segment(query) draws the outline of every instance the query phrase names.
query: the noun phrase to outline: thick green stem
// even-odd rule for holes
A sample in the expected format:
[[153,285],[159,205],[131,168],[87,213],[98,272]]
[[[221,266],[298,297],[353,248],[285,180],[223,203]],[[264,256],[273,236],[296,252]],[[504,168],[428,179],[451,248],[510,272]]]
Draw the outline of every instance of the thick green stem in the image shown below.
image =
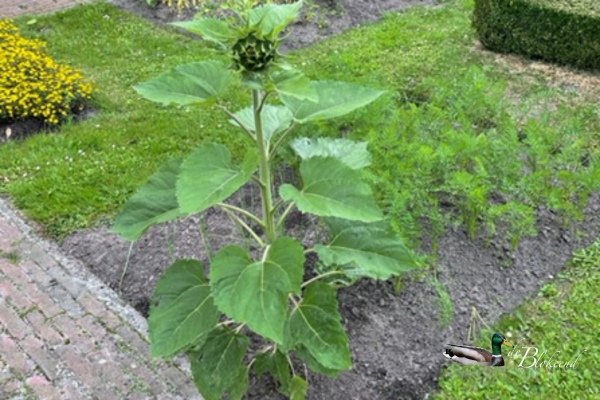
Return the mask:
[[269,154],[268,149],[264,140],[263,132],[261,111],[264,99],[261,99],[261,94],[259,90],[253,90],[253,105],[255,126],[256,140],[259,156],[259,178],[262,183],[261,188],[261,195],[262,207],[266,239],[267,244],[272,243],[276,237],[276,230],[273,212],[272,186]]

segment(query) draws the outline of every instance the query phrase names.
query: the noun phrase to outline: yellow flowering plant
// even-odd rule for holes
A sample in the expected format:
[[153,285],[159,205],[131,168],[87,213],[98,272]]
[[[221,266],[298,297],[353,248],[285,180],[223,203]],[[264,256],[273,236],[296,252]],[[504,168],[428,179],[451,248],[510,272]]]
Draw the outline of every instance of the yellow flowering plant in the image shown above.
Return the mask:
[[40,40],[26,38],[21,36],[17,27],[10,20],[0,19],[0,90],[0,121],[32,118],[39,119],[51,125],[57,125],[75,107],[80,106],[84,100],[90,98],[93,88],[80,72],[68,66],[60,64],[46,54],[46,44]]

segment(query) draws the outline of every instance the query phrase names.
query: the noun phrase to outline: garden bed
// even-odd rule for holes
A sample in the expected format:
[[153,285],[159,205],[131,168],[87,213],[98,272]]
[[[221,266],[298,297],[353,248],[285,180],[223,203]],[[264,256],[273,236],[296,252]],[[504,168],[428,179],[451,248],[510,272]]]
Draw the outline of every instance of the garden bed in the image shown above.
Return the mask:
[[[340,308],[349,337],[354,363],[353,370],[343,373],[337,381],[310,374],[309,399],[421,399],[436,388],[439,373],[446,361],[442,354],[444,344],[449,341],[466,342],[471,320],[472,307],[476,309],[491,326],[502,314],[511,312],[526,299],[537,294],[542,285],[552,280],[569,261],[572,251],[588,245],[600,232],[600,192],[591,197],[582,222],[565,229],[563,218],[545,208],[538,212],[537,237],[525,238],[513,252],[508,241],[498,238],[490,242],[483,239],[471,240],[462,228],[453,228],[439,239],[439,249],[436,254],[439,281],[448,289],[453,310],[449,310],[440,301],[436,288],[427,276],[416,274],[405,278],[400,295],[396,294],[391,283],[365,280],[340,291]],[[165,268],[177,257],[193,257],[208,262],[207,248],[213,252],[226,243],[243,241],[236,229],[223,214],[211,209],[202,224],[196,216],[179,222],[174,226],[165,225],[152,228],[135,244],[125,273],[129,243],[104,228],[82,231],[67,237],[61,247],[65,252],[81,260],[99,277],[118,292],[122,276],[122,296],[142,313],[146,313],[155,285]],[[271,382],[264,379],[253,382],[248,399],[281,399]],[[303,235],[305,243],[313,239],[310,224],[298,215],[292,230]],[[210,238],[209,247],[205,245],[201,234],[202,226],[206,228],[205,235]],[[444,327],[449,312],[451,321],[450,326]],[[425,245],[423,251],[432,250]]]

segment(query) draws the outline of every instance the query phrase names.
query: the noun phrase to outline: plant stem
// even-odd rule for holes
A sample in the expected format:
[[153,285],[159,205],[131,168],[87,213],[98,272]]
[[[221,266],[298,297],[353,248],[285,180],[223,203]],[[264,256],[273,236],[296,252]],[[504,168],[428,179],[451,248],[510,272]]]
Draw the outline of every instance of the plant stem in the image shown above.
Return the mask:
[[330,271],[314,277],[302,283],[301,287],[303,288],[313,282],[323,278],[327,276],[339,274],[343,274],[343,272],[341,271]]
[[264,227],[264,224],[262,220],[253,214],[247,211],[235,206],[229,204],[223,203],[216,204],[220,207],[224,209],[228,209],[232,211],[240,213],[242,215],[247,217],[251,219],[257,223],[262,227]]
[[236,215],[230,210],[226,208],[223,208],[223,211],[233,220],[238,223],[255,239],[259,246],[263,247],[266,245],[265,244],[261,239],[254,231],[254,230],[247,225],[241,218]]
[[227,326],[232,324],[236,322],[233,320],[226,320],[217,324],[215,327]]
[[242,122],[236,117],[234,113],[233,113],[225,107],[220,105],[215,106],[223,111],[238,124],[245,133],[255,142],[256,138],[254,134],[244,126]]
[[278,222],[277,223],[277,228],[278,228],[284,223],[285,219],[289,213],[293,208],[295,205],[294,201],[293,203],[292,201],[287,207],[280,217]]
[[283,141],[287,136],[293,129],[295,127],[295,123],[293,123],[287,130],[282,133],[270,151],[270,157],[272,158],[274,155],[277,149],[282,143]]
[[276,231],[273,213],[272,187],[270,165],[268,150],[265,145],[263,132],[261,111],[264,99],[261,99],[261,94],[259,90],[252,90],[253,100],[253,105],[256,137],[256,141],[258,149],[259,161],[259,178],[262,183],[261,188],[261,198],[263,215],[266,238],[266,243],[270,244],[276,239]]
[[135,242],[131,242],[124,267],[119,283],[118,290],[120,296],[122,296],[122,286],[126,273],[127,273],[131,255],[134,243]]

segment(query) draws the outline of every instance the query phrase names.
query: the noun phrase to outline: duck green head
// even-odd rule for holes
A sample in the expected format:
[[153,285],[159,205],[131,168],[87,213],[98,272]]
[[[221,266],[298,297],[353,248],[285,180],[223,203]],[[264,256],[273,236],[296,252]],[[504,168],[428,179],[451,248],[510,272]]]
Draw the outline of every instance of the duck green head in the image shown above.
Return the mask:
[[498,332],[493,335],[491,340],[492,342],[492,354],[495,355],[501,355],[501,347],[503,344],[512,347],[512,345],[508,342],[503,334]]

